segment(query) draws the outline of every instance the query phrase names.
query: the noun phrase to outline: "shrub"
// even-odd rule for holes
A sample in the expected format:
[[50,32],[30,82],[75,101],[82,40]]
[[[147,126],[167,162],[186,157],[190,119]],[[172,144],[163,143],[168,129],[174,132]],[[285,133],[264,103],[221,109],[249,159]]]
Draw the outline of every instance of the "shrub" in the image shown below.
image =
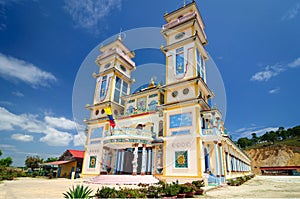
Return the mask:
[[64,197],[64,198],[71,199],[84,198],[88,198],[92,197],[89,195],[93,192],[92,191],[89,187],[85,187],[82,185],[77,185],[76,188],[72,187],[72,190],[71,188],[65,193],[63,193]]

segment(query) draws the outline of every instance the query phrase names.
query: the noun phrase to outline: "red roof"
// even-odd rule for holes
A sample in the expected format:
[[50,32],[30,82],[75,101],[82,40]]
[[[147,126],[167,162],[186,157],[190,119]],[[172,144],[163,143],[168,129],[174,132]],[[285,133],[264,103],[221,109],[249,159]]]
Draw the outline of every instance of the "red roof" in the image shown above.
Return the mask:
[[67,163],[72,162],[71,160],[67,161],[57,161],[45,163],[42,165],[59,165]]
[[74,158],[84,158],[84,151],[78,150],[68,150],[72,155]]
[[260,167],[261,170],[291,170],[300,169],[300,166],[276,166],[272,167]]

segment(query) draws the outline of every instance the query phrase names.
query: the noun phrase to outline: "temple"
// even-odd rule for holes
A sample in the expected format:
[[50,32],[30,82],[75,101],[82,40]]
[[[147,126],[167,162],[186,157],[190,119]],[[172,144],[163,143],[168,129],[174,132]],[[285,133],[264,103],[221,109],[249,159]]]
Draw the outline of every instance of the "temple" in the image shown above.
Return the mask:
[[97,57],[96,62],[99,67],[99,72],[93,75],[96,80],[94,99],[93,104],[85,107],[90,111],[90,118],[85,121],[87,125],[87,137],[82,172],[81,176],[116,175],[152,175],[159,179],[171,180],[201,179],[209,173],[210,179],[219,184],[228,179],[250,174],[251,159],[227,136],[221,112],[210,104],[214,95],[207,84],[206,63],[209,57],[205,49],[208,42],[204,29],[205,25],[194,1],[174,11],[163,16],[166,22],[162,27],[161,33],[166,41],[166,45],[160,47],[166,58],[166,70],[165,85],[161,85],[151,81],[147,87],[130,94],[130,86],[133,82],[131,74],[136,68],[135,62],[131,59],[135,56],[124,44],[120,37],[114,41],[100,48],[101,54]]

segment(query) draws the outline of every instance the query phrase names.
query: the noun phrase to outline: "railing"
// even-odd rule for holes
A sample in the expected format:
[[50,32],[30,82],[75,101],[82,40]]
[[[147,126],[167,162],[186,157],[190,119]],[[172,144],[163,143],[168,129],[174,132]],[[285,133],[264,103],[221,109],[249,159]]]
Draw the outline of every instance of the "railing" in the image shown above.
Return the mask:
[[109,131],[104,132],[104,137],[117,136],[115,137],[130,136],[136,136],[149,138],[153,138],[153,137],[155,134],[151,131],[142,129],[128,128],[123,128],[119,129],[116,129]]
[[207,136],[208,135],[221,135],[221,132],[216,128],[211,128],[207,129],[203,129],[203,135]]
[[176,25],[183,22],[188,20],[192,18],[196,15],[196,12],[191,12],[193,13],[189,13],[180,18],[170,22],[167,24],[163,25],[163,30],[166,29],[167,29]]
[[97,58],[99,59],[103,59],[108,56],[115,53],[119,54],[119,55],[132,65],[135,66],[135,64],[123,51],[119,49],[113,48],[113,49],[108,51],[108,52],[103,53]]

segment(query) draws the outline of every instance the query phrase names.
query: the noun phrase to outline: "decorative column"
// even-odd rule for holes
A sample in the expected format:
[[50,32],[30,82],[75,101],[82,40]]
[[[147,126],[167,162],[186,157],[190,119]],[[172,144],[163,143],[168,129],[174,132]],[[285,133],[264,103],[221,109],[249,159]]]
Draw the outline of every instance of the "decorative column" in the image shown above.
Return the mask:
[[141,175],[145,175],[147,162],[147,155],[146,148],[146,144],[143,144],[142,153],[142,162],[141,171]]
[[132,164],[133,166],[133,170],[132,175],[137,175],[137,170],[138,164],[137,159],[138,161],[138,144],[134,144],[134,148],[135,146],[133,153],[134,157],[133,158]]

